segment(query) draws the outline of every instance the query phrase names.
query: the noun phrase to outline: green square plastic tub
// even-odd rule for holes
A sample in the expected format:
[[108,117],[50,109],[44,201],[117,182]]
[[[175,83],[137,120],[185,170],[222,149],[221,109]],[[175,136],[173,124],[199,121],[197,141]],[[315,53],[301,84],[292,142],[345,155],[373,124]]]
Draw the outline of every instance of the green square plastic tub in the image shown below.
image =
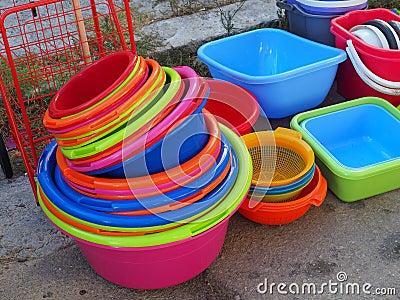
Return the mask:
[[302,133],[303,138],[313,149],[316,155],[316,161],[323,175],[327,179],[329,189],[340,199],[347,202],[352,202],[396,189],[400,187],[400,111],[386,100],[374,97],[366,97],[333,105],[297,114],[290,122],[291,128]]

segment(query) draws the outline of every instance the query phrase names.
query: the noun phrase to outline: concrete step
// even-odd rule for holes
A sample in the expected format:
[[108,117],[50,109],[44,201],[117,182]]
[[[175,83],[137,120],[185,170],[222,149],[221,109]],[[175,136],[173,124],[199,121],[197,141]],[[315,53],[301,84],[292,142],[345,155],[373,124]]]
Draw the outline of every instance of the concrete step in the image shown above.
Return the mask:
[[[198,44],[221,37],[228,33],[221,20],[221,14],[223,13],[232,15],[238,7],[240,3],[235,3],[217,8],[198,12],[193,14],[170,18],[154,22],[141,28],[144,34],[156,36],[162,45],[156,49],[158,52],[191,44]],[[258,0],[247,0],[237,12],[232,19],[233,25],[233,32],[243,32],[258,27],[264,26],[273,20],[278,18],[277,13],[277,9],[274,1]]]

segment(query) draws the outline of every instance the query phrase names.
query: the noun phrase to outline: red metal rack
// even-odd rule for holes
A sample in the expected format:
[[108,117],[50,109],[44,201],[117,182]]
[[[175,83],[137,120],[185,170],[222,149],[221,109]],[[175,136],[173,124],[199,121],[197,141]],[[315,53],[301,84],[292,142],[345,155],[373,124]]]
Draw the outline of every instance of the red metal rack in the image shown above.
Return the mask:
[[134,35],[132,25],[132,18],[128,0],[115,1],[111,0],[43,0],[22,4],[20,0],[12,0],[13,6],[5,8],[0,8],[0,90],[13,138],[23,160],[33,190],[36,198],[36,186],[35,175],[38,159],[42,151],[53,137],[43,126],[42,118],[47,107],[53,96],[62,85],[72,76],[93,61],[111,53],[128,49],[135,51]]

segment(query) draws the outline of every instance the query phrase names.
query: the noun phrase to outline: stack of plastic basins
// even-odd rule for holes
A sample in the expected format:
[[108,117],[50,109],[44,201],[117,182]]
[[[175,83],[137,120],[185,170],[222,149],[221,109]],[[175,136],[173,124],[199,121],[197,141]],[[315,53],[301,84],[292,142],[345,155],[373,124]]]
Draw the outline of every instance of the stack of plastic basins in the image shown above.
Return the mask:
[[349,11],[364,9],[368,6],[367,0],[340,0],[336,1],[324,0],[280,0],[275,3],[278,7],[285,10],[288,21],[289,29],[290,32],[317,42],[331,46],[335,46],[335,39],[330,30],[330,24],[332,19],[342,15]]
[[[400,21],[400,16],[391,11],[386,9],[379,8],[362,11],[354,11],[332,20],[331,32],[335,35],[336,48],[345,49],[348,47],[348,42],[351,41],[363,65],[365,70],[367,69],[376,76],[381,78],[381,81],[386,81],[388,87],[391,85],[400,87],[400,50],[378,48],[368,44],[351,33],[350,30],[353,26],[359,25],[371,20],[378,19],[385,21]],[[345,62],[339,65],[337,76],[337,88],[338,92],[348,99],[354,99],[369,96],[376,96],[387,100],[396,106],[400,104],[400,88],[395,89],[379,88],[378,90],[368,84],[359,76],[350,59],[347,59]]]
[[44,151],[38,164],[38,198],[44,213],[54,226],[76,240],[92,268],[101,276],[122,286],[141,289],[163,288],[183,282],[197,275],[210,265],[217,256],[223,244],[229,219],[244,199],[250,186],[252,167],[246,147],[238,135],[218,122],[203,108],[210,91],[207,83],[188,67],[165,68],[159,65],[156,61],[142,58],[131,52],[122,52],[102,58],[74,76],[53,98],[44,118],[44,124],[57,137]]
[[291,222],[299,218],[307,212],[311,205],[319,206],[325,198],[326,192],[326,182],[315,163],[313,150],[306,142],[301,139],[301,133],[288,129],[279,127],[274,131],[263,131],[247,134],[242,137],[251,155],[253,166],[253,177],[249,195],[239,210],[242,215],[251,220],[259,223],[271,225],[279,225]]

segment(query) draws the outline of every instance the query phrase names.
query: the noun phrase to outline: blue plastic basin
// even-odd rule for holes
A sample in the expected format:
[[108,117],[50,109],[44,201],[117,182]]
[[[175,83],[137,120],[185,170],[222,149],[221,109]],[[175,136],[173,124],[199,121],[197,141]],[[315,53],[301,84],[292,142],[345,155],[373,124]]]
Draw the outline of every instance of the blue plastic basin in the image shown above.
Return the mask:
[[150,147],[123,162],[113,165],[109,167],[94,171],[86,172],[89,175],[94,175],[113,178],[138,177],[161,172],[172,168],[184,163],[200,152],[205,146],[209,139],[207,127],[202,113],[197,113],[189,116],[177,127],[163,138]]
[[255,30],[224,38],[204,44],[198,50],[198,56],[208,67],[213,77],[235,83],[247,89],[255,95],[265,115],[271,118],[282,118],[309,109],[318,105],[324,100],[330,89],[336,74],[338,64],[346,59],[345,51],[308,40],[279,29],[266,28]]
[[383,163],[400,158],[400,140],[397,135],[400,131],[400,121],[383,107],[373,104],[365,104],[344,109],[308,119],[301,122],[300,125],[335,161],[344,167],[350,169],[357,169],[364,168]]

